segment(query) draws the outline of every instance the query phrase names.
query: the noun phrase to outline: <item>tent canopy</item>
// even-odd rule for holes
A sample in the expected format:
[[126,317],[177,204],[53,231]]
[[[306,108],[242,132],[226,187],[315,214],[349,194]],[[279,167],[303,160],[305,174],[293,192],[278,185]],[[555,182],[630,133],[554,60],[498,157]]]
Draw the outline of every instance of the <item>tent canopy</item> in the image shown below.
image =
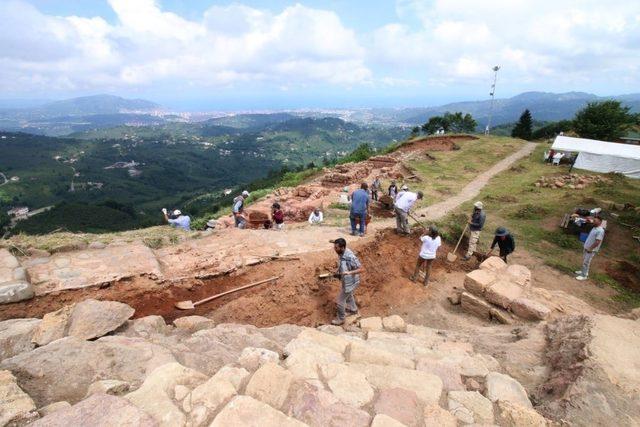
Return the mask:
[[613,156],[626,158],[640,160],[640,145],[635,145],[619,143],[614,143],[588,139],[563,136],[557,136],[551,148],[557,151],[579,152],[583,152],[592,154]]
[[640,146],[617,143],[613,143],[595,140],[569,137],[565,136],[557,136],[552,146],[552,150],[579,153],[573,166],[579,169],[583,169],[603,173],[614,172],[621,173],[632,178],[640,178]]

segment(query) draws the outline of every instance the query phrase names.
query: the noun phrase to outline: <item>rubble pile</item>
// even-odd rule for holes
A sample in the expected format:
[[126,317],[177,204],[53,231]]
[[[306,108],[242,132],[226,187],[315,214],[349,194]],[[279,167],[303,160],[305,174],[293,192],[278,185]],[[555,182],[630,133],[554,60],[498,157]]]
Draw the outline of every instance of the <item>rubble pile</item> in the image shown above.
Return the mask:
[[372,163],[374,168],[385,168],[383,167],[391,168],[395,166],[398,162],[398,160],[393,157],[389,156],[375,156],[368,159],[368,161]]
[[509,324],[513,322],[513,316],[526,320],[540,321],[546,319],[550,313],[550,309],[532,297],[531,280],[531,273],[527,268],[521,265],[507,265],[500,257],[490,257],[481,264],[479,269],[472,271],[466,275],[464,282],[464,291],[449,298],[450,302],[456,304],[460,303],[463,311],[487,320],[494,320],[500,323]]
[[[547,426],[547,420],[534,409],[526,391],[520,383],[505,373],[499,362],[489,355],[476,353],[468,338],[454,333],[408,324],[399,316],[366,318],[346,330],[333,326],[321,326],[316,329],[289,325],[260,329],[249,325],[219,324],[200,316],[183,317],[169,326],[157,315],[127,321],[131,308],[117,310],[122,316],[92,318],[91,312],[77,308],[86,301],[62,310],[92,325],[92,331],[114,331],[105,336],[66,334],[41,346],[32,341],[46,321],[35,319],[23,319],[0,322],[2,348],[8,342],[31,341],[33,345],[17,348],[0,362],[0,390],[3,394],[0,408],[3,424],[44,426],[57,425],[225,426],[257,425],[266,426],[320,426],[344,424],[356,426],[405,426],[477,424],[508,426]],[[121,303],[92,301],[90,309],[105,313]]]
[[321,184],[326,187],[347,185],[355,183],[367,177],[372,171],[372,165],[365,162],[360,162],[358,163],[349,163],[335,166],[332,170],[328,170],[326,174],[322,178]]
[[558,176],[541,176],[534,184],[535,187],[550,188],[559,188],[582,189],[586,188],[590,184],[601,182],[609,182],[606,178],[600,175],[582,175],[574,173]]

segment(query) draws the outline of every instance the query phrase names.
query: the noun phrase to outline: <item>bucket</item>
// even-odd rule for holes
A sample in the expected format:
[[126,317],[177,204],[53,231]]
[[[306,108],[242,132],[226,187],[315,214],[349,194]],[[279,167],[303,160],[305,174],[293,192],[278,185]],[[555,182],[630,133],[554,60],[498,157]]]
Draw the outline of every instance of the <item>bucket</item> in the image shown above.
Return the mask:
[[583,232],[582,231],[579,235],[579,240],[584,243],[587,239],[589,233]]

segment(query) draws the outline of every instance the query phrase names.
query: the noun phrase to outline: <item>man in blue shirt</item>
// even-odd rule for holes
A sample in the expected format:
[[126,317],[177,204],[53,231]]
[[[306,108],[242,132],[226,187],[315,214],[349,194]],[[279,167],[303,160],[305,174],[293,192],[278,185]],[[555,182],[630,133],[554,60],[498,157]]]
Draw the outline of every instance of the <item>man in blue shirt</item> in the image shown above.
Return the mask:
[[354,315],[358,315],[358,308],[355,300],[354,293],[356,289],[360,284],[360,275],[363,271],[362,265],[358,258],[351,250],[346,248],[346,242],[344,238],[339,238],[333,241],[335,251],[338,256],[338,269],[335,276],[341,280],[341,290],[338,296],[337,303],[337,315],[332,324],[338,326],[344,324],[347,313]]
[[186,231],[190,231],[190,217],[187,215],[183,215],[180,210],[174,210],[172,214],[173,218],[169,218],[167,211],[164,207],[162,210],[165,220],[171,225],[177,228],[182,229]]
[[351,196],[350,222],[351,224],[351,235],[356,235],[356,220],[359,219],[359,233],[360,237],[364,236],[366,225],[366,219],[368,215],[369,205],[370,200],[368,190],[368,185],[365,183],[361,183],[361,188],[353,192]]

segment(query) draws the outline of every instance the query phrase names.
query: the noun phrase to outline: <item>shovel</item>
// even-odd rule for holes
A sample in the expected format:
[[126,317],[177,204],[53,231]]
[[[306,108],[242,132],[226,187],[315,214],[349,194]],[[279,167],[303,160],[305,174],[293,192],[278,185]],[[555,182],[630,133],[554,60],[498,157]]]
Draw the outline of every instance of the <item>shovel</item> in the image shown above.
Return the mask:
[[210,301],[235,292],[269,282],[274,281],[280,278],[282,276],[275,276],[270,278],[232,289],[228,291],[217,294],[195,302],[193,302],[190,300],[182,301],[175,303],[175,307],[181,310],[188,310],[193,309],[197,306]]
[[457,255],[455,254],[467,229],[468,225],[469,224],[466,224],[455,247],[453,252],[449,252],[447,255],[447,260],[450,262],[455,262],[457,259]]
[[408,216],[412,218],[416,223],[420,225],[423,229],[428,230],[428,228],[418,219],[410,213],[408,213]]

